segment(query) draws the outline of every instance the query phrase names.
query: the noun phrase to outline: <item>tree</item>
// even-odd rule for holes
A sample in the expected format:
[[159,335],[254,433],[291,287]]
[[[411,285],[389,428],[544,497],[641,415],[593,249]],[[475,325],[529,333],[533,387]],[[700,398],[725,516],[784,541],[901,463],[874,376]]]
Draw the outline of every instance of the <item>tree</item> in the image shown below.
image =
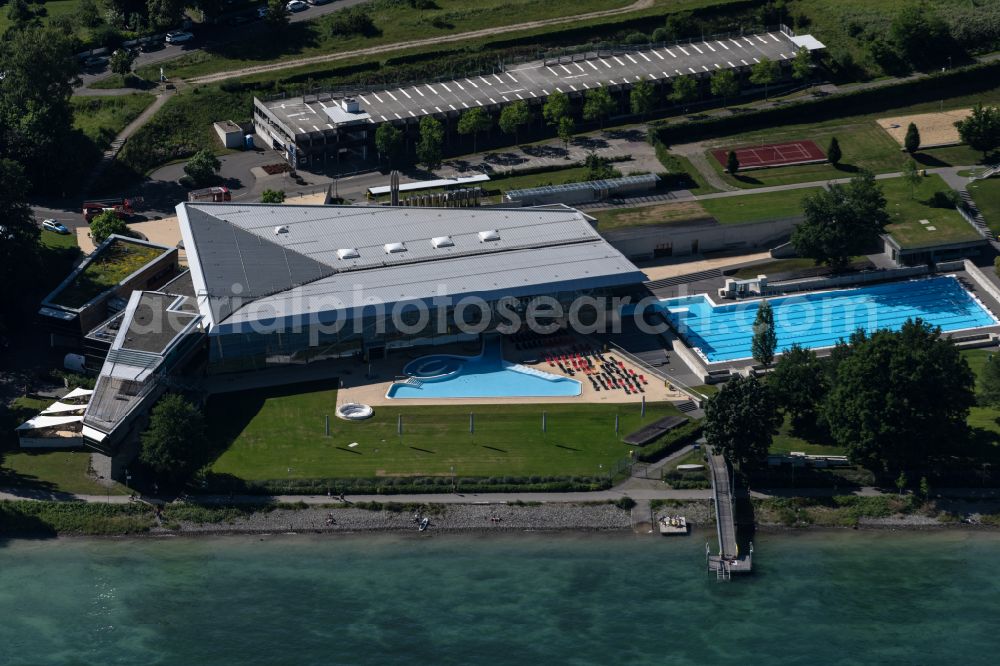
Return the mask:
[[280,190],[265,189],[261,195],[261,202],[269,204],[282,204],[285,200],[285,195],[284,191]]
[[475,107],[467,110],[463,113],[458,122],[457,129],[458,133],[464,135],[472,134],[474,143],[474,152],[477,152],[477,142],[478,134],[490,130],[493,124],[493,120],[483,108],[479,107]]
[[777,80],[780,73],[780,68],[778,63],[764,57],[751,68],[750,81],[756,85],[763,85],[765,89],[765,100],[768,96],[768,86],[772,84]]
[[568,145],[575,131],[575,124],[572,118],[568,116],[560,118],[557,130],[557,134],[560,140],[562,140],[564,144],[564,149],[568,150]]
[[1000,108],[995,106],[985,107],[980,103],[976,103],[968,117],[954,123],[963,142],[973,149],[982,152],[985,161],[987,154],[1000,146]]
[[833,440],[845,448],[851,461],[885,474],[932,465],[932,458],[952,454],[956,442],[962,441],[967,432],[966,418],[975,401],[973,373],[955,345],[941,336],[941,331],[918,319],[905,322],[899,331],[879,330],[869,335],[860,331],[851,337],[850,353],[838,361],[831,390],[823,407]]
[[69,180],[75,177],[79,156],[66,150],[73,140],[71,96],[78,66],[74,53],[74,40],[56,29],[29,24],[8,32],[0,44],[0,72],[4,73],[0,86],[0,156],[15,160],[24,167],[24,175],[35,191],[42,191],[62,196]]
[[738,158],[735,151],[729,151],[727,156],[727,160],[726,169],[729,174],[735,176],[739,169],[740,165]]
[[[375,137],[375,143],[376,149],[381,159],[386,159],[391,165],[398,156],[402,148],[404,139],[402,131],[390,123],[383,123],[376,128]],[[461,122],[459,125],[459,131],[461,131]]]
[[134,236],[133,232],[128,228],[125,221],[118,216],[116,212],[112,210],[107,210],[97,215],[90,221],[90,234],[93,241],[96,245],[103,243],[106,239],[115,234],[129,237]]
[[531,120],[531,112],[526,102],[520,100],[505,107],[501,112],[499,119],[499,127],[502,132],[514,135],[515,139],[515,143],[518,143],[519,128],[523,125],[528,124]]
[[30,184],[25,177],[23,167],[13,160],[0,158],[0,240],[0,298],[0,337],[4,337],[30,305],[37,305],[37,301],[33,300],[39,267],[39,245],[40,233],[27,200]]
[[287,8],[288,0],[267,0],[267,11],[264,17],[265,23],[272,29],[278,31],[284,30],[289,24],[291,11]]
[[558,126],[559,121],[564,117],[568,116],[570,112],[570,101],[567,95],[558,91],[554,91],[548,98],[542,109],[543,117],[548,124],[554,126]]
[[668,100],[677,105],[684,105],[697,99],[699,91],[697,82],[692,76],[681,76],[673,80],[671,91],[668,96]]
[[838,139],[835,136],[831,138],[827,151],[827,158],[830,163],[836,167],[838,166],[842,158],[842,154]]
[[909,187],[910,191],[910,198],[914,199],[916,188],[920,185],[922,178],[918,167],[916,163],[913,159],[905,159],[902,174],[903,179]]
[[813,433],[817,431],[820,419],[821,406],[828,392],[829,384],[826,368],[815,352],[795,344],[784,351],[767,378],[767,382],[770,387],[778,405],[790,418],[795,430]]
[[632,113],[640,116],[644,119],[653,110],[655,103],[653,85],[644,78],[635,83],[630,92],[630,108]]
[[207,447],[207,441],[204,417],[200,409],[180,395],[171,393],[163,396],[152,409],[148,427],[140,436],[141,445],[139,459],[157,474],[175,482],[180,480],[195,467],[200,456]]
[[753,334],[751,346],[753,359],[766,366],[772,364],[777,347],[777,338],[772,307],[766,299],[761,301],[758,307],[753,327]]
[[425,165],[428,170],[432,170],[440,165],[442,157],[442,150],[444,135],[442,124],[435,117],[427,115],[420,120],[420,131],[416,151],[418,160]]
[[741,468],[761,465],[766,459],[773,435],[781,422],[771,390],[753,375],[733,377],[721,390],[709,399],[705,406],[705,435],[708,445],[725,456],[727,460]]
[[618,170],[611,166],[611,162],[608,158],[600,156],[596,152],[590,151],[585,158],[584,164],[587,170],[586,176],[586,180],[602,180],[622,177],[622,174]]
[[908,479],[904,471],[901,471],[895,481],[895,485],[896,485],[899,497],[900,495],[901,497],[903,493],[908,484]]
[[207,183],[213,180],[221,167],[221,163],[211,150],[207,149],[202,149],[192,156],[184,168],[185,173],[198,185]]
[[34,13],[30,8],[26,0],[12,0],[7,11],[7,17],[11,24],[15,26],[26,23],[34,17]]
[[990,354],[984,366],[981,374],[978,395],[978,400],[980,404],[992,407],[1000,407],[1000,357],[996,354]]
[[902,8],[893,20],[889,34],[900,56],[910,63],[919,68],[935,66],[952,50],[948,26],[935,14],[929,13],[922,4],[910,3]]
[[810,51],[804,47],[800,47],[791,63],[791,71],[793,79],[800,81],[808,80],[812,75],[812,59]]
[[93,28],[99,25],[102,21],[100,12],[96,0],[81,0],[77,7],[76,13],[82,26],[88,28]]
[[800,255],[828,265],[839,271],[846,267],[851,256],[864,253],[879,237],[889,220],[885,198],[872,173],[863,170],[845,185],[831,184],[828,190],[820,190],[806,196],[803,202],[805,219],[792,231],[791,243]]
[[733,70],[729,69],[725,69],[716,72],[712,77],[710,83],[710,90],[713,95],[723,98],[724,107],[728,108],[728,98],[735,96],[739,93],[739,82]]
[[113,73],[118,74],[124,77],[128,76],[131,72],[136,58],[136,53],[130,49],[124,48],[119,48],[112,53],[110,60],[110,69]]
[[603,87],[589,89],[586,94],[583,110],[583,119],[589,122],[599,121],[602,129],[605,121],[615,110],[616,105],[608,90]]
[[[184,8],[184,2],[181,0],[146,0],[146,7],[147,23],[149,27],[155,30],[166,29],[179,24]],[[138,29],[138,25],[133,25],[132,29]]]
[[920,133],[915,123],[911,122],[908,126],[904,140],[904,146],[907,152],[914,153],[919,149],[921,141]]

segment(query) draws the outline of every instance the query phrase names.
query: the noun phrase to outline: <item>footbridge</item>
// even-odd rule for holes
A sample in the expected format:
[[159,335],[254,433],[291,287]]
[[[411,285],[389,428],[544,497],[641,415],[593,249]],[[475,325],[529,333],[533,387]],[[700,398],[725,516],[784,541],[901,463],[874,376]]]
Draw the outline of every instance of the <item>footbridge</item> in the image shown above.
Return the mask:
[[729,580],[732,574],[751,573],[752,567],[753,546],[751,542],[746,552],[741,553],[738,542],[735,518],[735,504],[733,480],[726,460],[722,455],[712,452],[708,457],[716,515],[718,551],[715,555],[706,543],[706,554],[709,571],[715,573],[719,580]]

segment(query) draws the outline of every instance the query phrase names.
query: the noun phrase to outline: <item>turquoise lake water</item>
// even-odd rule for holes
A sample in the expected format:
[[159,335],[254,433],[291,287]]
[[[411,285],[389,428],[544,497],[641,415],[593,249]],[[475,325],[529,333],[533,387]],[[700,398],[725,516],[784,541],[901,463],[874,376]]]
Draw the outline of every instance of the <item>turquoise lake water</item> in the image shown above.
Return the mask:
[[227,537],[195,539],[160,539],[0,541],[0,664],[477,664],[823,664],[996,664],[1000,653],[998,629],[1000,533],[952,532],[936,533],[849,532],[757,536],[757,575],[720,584],[704,573],[704,531],[684,540],[616,535],[476,537],[451,535]]
[[576,380],[505,362],[502,353],[502,345],[499,338],[486,339],[482,353],[478,356],[432,355],[417,358],[404,368],[404,373],[420,381],[414,384],[395,383],[388,389],[387,398],[399,399],[513,397],[541,397],[576,396],[581,393],[581,383]]
[[[773,309],[779,352],[795,344],[808,348],[830,347],[849,337],[857,328],[898,330],[906,320],[918,318],[947,332],[995,325],[998,321],[952,276],[880,284],[854,289],[812,293],[769,299]],[[668,318],[690,345],[699,349],[710,363],[751,357],[752,328],[760,300],[715,305],[703,295],[666,299],[659,304]]]

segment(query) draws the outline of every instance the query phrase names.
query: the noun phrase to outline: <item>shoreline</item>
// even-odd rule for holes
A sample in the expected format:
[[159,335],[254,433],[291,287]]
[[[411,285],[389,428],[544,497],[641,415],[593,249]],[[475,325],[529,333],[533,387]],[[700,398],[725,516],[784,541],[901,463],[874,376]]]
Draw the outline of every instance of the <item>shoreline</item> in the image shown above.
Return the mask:
[[[147,538],[246,535],[251,536],[302,535],[427,534],[472,534],[486,536],[493,534],[623,534],[660,537],[650,515],[684,515],[691,526],[688,536],[705,534],[709,541],[715,540],[714,510],[710,500],[672,501],[651,511],[648,504],[625,509],[612,502],[593,503],[429,504],[425,505],[385,503],[361,506],[345,505],[310,506],[282,505],[272,507],[167,505],[158,516],[149,505],[101,505],[93,511],[85,511],[87,505],[69,505],[83,508],[82,516],[66,510],[66,503],[32,503],[9,508],[0,503],[0,530],[6,538],[84,537]],[[811,515],[797,514],[794,524],[759,515],[754,531],[761,534],[862,531],[890,532],[991,531],[1000,528],[996,519],[978,520],[983,514],[971,512],[964,516],[924,510],[876,516],[853,515],[849,517],[818,507]],[[430,522],[425,532],[418,531],[419,521],[426,517]],[[970,504],[969,509],[983,508],[978,504]]]

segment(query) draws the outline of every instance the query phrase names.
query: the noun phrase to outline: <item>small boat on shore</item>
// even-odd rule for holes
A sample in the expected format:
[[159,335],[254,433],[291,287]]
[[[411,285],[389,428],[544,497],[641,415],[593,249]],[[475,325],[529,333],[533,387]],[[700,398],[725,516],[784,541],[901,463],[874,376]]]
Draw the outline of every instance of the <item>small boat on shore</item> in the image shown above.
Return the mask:
[[423,532],[424,530],[425,532],[429,525],[429,518],[425,517],[420,521],[419,527],[419,531]]
[[686,518],[682,516],[659,516],[658,521],[660,534],[664,536],[685,535],[688,533],[688,528]]

